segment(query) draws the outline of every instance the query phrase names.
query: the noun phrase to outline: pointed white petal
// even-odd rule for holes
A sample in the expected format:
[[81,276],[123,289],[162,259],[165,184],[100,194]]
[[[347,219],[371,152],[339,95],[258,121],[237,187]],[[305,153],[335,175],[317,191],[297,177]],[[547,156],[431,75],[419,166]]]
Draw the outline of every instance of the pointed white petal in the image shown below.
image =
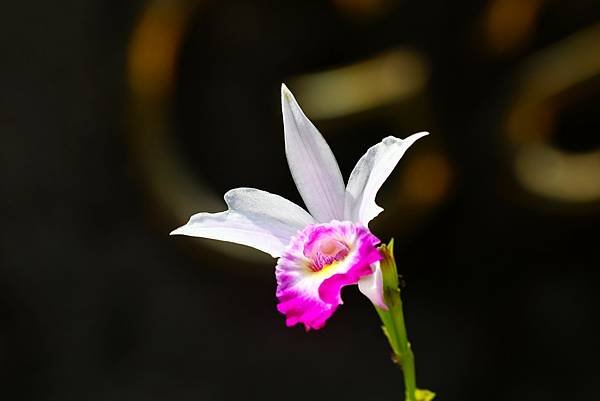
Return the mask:
[[370,148],[360,159],[352,172],[346,189],[345,208],[345,220],[361,223],[365,226],[383,210],[375,202],[376,194],[389,176],[407,149],[418,139],[429,134],[426,132],[421,132],[412,135],[404,140],[390,136]]
[[373,274],[361,278],[358,283],[359,290],[370,299],[373,304],[381,309],[388,310],[388,308],[384,300],[382,271],[381,273],[380,262],[372,263]]
[[334,219],[343,219],[344,207],[344,182],[337,162],[330,148],[318,130],[304,114],[292,94],[285,85],[282,85],[281,92],[286,154],[291,173],[298,189],[310,213],[320,222],[328,222]]
[[304,209],[280,196],[256,189],[250,188],[238,188],[227,192],[224,197],[229,210],[218,213],[199,213],[192,216],[187,224],[175,230],[171,234],[176,234],[207,238],[237,243],[253,247],[269,254],[274,257],[279,257],[291,239],[297,232],[315,221]]

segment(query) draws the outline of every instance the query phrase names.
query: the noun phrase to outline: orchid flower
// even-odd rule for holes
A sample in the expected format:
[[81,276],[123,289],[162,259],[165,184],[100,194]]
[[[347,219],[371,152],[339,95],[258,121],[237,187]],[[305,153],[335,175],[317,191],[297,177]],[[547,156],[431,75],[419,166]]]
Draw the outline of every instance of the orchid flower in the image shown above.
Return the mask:
[[341,291],[344,286],[358,284],[359,289],[377,307],[387,310],[384,298],[380,261],[383,257],[377,246],[381,241],[368,230],[368,223],[384,210],[375,203],[376,194],[405,152],[414,142],[429,133],[421,132],[404,139],[389,136],[370,148],[358,161],[345,187],[337,161],[322,135],[306,116],[287,87],[282,85],[281,94],[286,156],[293,179],[308,211],[281,196],[253,188],[236,188],[223,195],[229,210],[218,213],[199,213],[192,216],[186,224],[170,233],[228,241],[252,247],[278,258],[276,268],[278,310],[286,316],[286,325],[291,326],[301,323],[307,330],[321,328],[342,302]]

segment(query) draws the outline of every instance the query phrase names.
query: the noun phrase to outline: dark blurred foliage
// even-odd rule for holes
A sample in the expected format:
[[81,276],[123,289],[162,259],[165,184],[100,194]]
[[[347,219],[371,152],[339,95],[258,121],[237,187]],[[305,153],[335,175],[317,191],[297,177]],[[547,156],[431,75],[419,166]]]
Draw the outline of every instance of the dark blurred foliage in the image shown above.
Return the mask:
[[[435,179],[445,172],[447,187],[434,202],[393,213],[379,235],[396,236],[397,259],[407,285],[404,292],[409,334],[416,354],[418,383],[437,392],[440,400],[590,400],[597,396],[598,362],[599,198],[580,202],[534,194],[514,177],[511,145],[505,127],[530,58],[600,21],[600,3],[591,0],[549,1],[239,1],[201,1],[179,25],[181,33],[176,45],[171,96],[162,105],[175,155],[216,196],[234,186],[256,186],[298,200],[285,163],[279,108],[279,86],[282,81],[367,60],[396,47],[415,49],[427,63],[427,83],[420,91],[395,105],[317,122],[334,149],[346,176],[364,150],[388,133],[403,137],[419,130],[433,131],[397,169],[403,172],[429,145],[447,161],[424,178]],[[250,263],[208,246],[208,241],[168,237],[189,210],[174,210],[156,194],[148,164],[161,167],[149,142],[142,120],[153,113],[131,90],[130,45],[151,1],[14,2],[4,5],[1,15],[0,124],[2,238],[0,252],[0,400],[398,400],[402,393],[401,374],[392,363],[372,305],[353,288],[344,290],[345,303],[322,331],[306,333],[300,328],[287,329],[275,308],[273,262],[267,258]],[[591,88],[580,101],[568,102],[558,112],[550,142],[554,149],[584,153],[598,150],[599,107],[598,70],[591,80],[574,84]],[[392,189],[379,203],[393,211]],[[598,42],[583,54],[600,53]],[[599,171],[586,171],[592,183]]]

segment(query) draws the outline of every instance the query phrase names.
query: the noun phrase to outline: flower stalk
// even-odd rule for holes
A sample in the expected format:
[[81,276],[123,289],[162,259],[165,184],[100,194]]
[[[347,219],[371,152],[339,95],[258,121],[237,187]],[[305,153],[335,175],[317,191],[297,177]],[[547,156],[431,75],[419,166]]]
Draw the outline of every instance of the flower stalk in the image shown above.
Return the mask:
[[376,307],[379,316],[383,324],[383,330],[388,340],[392,350],[392,355],[394,362],[400,366],[403,374],[405,387],[405,401],[431,401],[436,396],[432,391],[417,389],[414,355],[410,343],[408,339],[399,284],[399,277],[393,253],[393,238],[388,245],[381,245],[379,249],[384,258],[380,261],[382,274],[384,297],[388,310]]

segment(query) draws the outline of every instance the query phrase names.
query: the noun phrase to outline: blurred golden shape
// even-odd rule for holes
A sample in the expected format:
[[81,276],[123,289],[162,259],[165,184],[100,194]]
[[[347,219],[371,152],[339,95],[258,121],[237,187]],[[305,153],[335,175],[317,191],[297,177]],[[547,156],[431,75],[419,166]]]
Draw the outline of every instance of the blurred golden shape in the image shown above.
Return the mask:
[[[512,108],[507,117],[507,134],[515,149],[514,164],[513,168],[517,179],[526,190],[551,199],[562,201],[581,202],[600,201],[600,150],[595,148],[579,154],[572,154],[555,147],[551,141],[559,115],[566,106],[590,95],[600,93],[600,24],[596,24],[571,36],[532,56],[522,72],[520,87]],[[569,135],[578,135],[576,131]]]
[[332,1],[338,9],[347,14],[356,17],[371,17],[378,16],[385,12],[391,4],[395,2],[394,0],[332,0]]
[[130,83],[134,91],[149,96],[157,96],[170,89],[173,78],[176,54],[183,30],[186,17],[185,8],[180,5],[178,1],[159,1],[151,3],[142,16],[133,32],[129,48],[128,66]]
[[452,182],[452,168],[447,158],[441,152],[434,150],[429,151],[410,161],[402,172],[401,181],[401,191],[398,193],[406,200],[419,204],[430,205],[439,203],[447,196]]
[[590,202],[600,199],[600,151],[593,152],[581,155],[577,154],[567,154],[545,145],[529,145],[519,149],[516,156],[515,165],[517,176],[526,187],[539,194],[562,201],[579,202]]
[[[555,106],[561,103],[559,97],[566,95],[567,91],[577,89],[582,84],[600,76],[600,24],[596,24],[565,39],[548,48],[533,55],[522,73],[521,86],[519,96],[508,119],[508,129],[511,139],[517,142],[529,140],[533,137],[546,136],[553,121],[552,115],[556,113]],[[580,88],[584,90],[594,90],[594,86]],[[531,122],[536,117],[540,117],[541,122]]]
[[[164,224],[169,229],[186,221],[189,215],[199,208],[210,211],[222,210],[223,204],[222,198],[214,193],[206,182],[195,174],[180,156],[171,136],[169,112],[172,100],[172,89],[178,52],[190,17],[194,15],[200,2],[192,0],[155,0],[149,2],[131,35],[128,58],[128,76],[131,93],[130,100],[131,133],[130,138],[131,150],[138,172],[143,178],[145,187],[158,207],[165,214],[155,213],[155,217],[169,220]],[[263,261],[268,258],[260,253],[250,251],[245,247],[207,240],[206,246],[246,260]],[[205,251],[201,256],[206,257]]]
[[428,80],[429,73],[426,61],[415,51],[403,49],[397,49],[379,55],[368,60],[350,65],[301,76],[292,80],[290,85],[302,100],[306,113],[315,119],[326,120],[361,112],[414,96],[423,90]]
[[502,54],[509,52],[523,45],[529,38],[533,32],[538,15],[544,0],[495,0],[491,1],[484,17],[484,36],[489,49],[495,53]]

